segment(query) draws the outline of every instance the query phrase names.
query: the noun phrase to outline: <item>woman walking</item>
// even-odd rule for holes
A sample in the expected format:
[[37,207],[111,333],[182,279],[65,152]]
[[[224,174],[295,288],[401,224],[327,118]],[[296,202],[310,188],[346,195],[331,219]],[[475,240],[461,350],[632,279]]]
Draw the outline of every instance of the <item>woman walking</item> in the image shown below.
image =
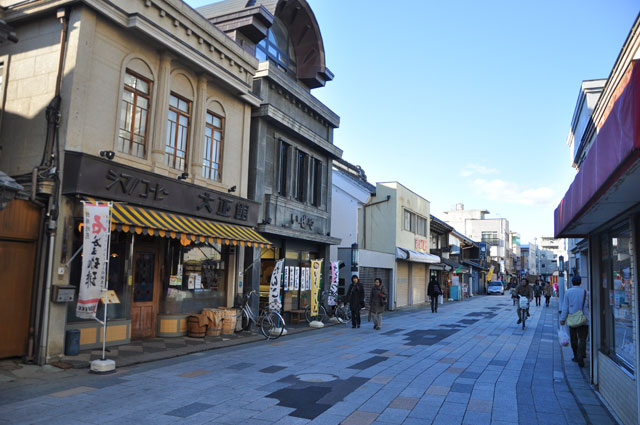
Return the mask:
[[546,284],[544,288],[544,292],[546,307],[550,306],[549,305],[551,296],[552,296],[553,290],[550,283],[548,282],[546,282]]
[[386,304],[387,296],[386,289],[382,285],[381,278],[375,278],[375,284],[372,288],[370,296],[370,313],[373,317],[374,323],[374,329],[380,330],[382,314],[384,310]]
[[352,282],[347,292],[346,297],[347,303],[348,301],[350,305],[350,309],[352,313],[352,328],[359,328],[361,323],[360,310],[362,308],[365,306],[364,297],[364,288],[357,275],[354,274],[351,279]]
[[427,293],[430,298],[431,303],[431,307],[432,313],[436,313],[438,306],[438,297],[443,294],[440,285],[437,280],[436,276],[431,276],[430,283],[429,281]]

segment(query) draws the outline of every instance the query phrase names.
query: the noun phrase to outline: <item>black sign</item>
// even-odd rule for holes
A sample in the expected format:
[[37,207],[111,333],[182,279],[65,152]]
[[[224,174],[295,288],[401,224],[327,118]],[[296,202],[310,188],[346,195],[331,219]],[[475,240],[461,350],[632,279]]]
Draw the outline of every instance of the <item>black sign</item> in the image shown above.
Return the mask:
[[83,195],[100,199],[118,201],[225,222],[250,226],[256,226],[260,203],[243,198],[163,176],[81,153],[66,151],[65,155],[63,185],[63,195]]

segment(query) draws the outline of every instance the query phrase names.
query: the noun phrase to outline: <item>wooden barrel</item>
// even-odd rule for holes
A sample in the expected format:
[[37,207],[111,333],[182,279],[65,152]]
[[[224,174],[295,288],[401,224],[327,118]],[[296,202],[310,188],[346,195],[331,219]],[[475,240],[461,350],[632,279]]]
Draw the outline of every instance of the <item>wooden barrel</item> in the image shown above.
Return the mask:
[[213,313],[214,318],[212,326],[209,326],[206,333],[207,336],[218,336],[221,334],[223,313],[221,310],[212,308],[210,309],[203,309],[203,311],[209,311]]
[[204,338],[207,330],[207,326],[200,326],[199,319],[197,316],[189,316],[188,321],[188,336],[198,338]]
[[231,335],[235,332],[236,322],[236,308],[222,308],[223,316],[223,320],[222,325],[221,334],[226,335]]

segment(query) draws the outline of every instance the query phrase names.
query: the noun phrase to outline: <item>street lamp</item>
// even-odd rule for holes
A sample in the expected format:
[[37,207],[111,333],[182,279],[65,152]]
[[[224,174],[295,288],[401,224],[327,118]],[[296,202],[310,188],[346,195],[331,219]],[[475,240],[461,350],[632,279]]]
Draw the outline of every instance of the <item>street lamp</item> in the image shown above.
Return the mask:
[[17,183],[14,179],[10,177],[4,172],[0,171],[0,210],[4,209],[8,202],[12,201],[15,197],[17,192],[23,189],[23,186]]
[[358,271],[359,257],[359,251],[358,244],[354,242],[351,246],[351,271]]

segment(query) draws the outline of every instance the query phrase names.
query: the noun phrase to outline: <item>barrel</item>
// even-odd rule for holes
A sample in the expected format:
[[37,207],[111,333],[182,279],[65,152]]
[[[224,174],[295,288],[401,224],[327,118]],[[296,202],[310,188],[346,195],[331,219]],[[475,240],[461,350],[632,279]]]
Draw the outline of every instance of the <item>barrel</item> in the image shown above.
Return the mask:
[[221,334],[226,335],[233,335],[236,327],[236,308],[222,308],[223,316],[223,320],[222,325]]
[[212,326],[209,326],[206,333],[207,336],[219,336],[221,333],[223,312],[218,309],[210,308],[212,309],[203,309],[203,311],[209,311],[213,312],[214,317]]
[[196,316],[189,316],[188,321],[188,336],[196,338],[204,338],[207,330],[207,326],[200,326],[199,318]]

